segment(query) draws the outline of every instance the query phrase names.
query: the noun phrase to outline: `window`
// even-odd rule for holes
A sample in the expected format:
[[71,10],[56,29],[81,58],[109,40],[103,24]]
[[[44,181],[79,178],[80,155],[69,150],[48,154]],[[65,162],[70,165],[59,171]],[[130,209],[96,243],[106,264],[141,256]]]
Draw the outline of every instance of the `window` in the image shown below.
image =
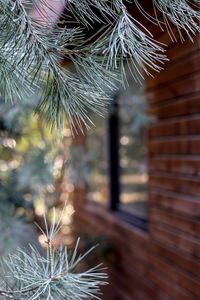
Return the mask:
[[127,90],[121,89],[113,100],[107,120],[96,117],[95,121],[96,126],[95,130],[91,130],[88,134],[86,140],[86,149],[88,157],[88,199],[108,206],[123,218],[139,227],[146,228],[147,202],[147,189],[148,177],[146,159],[145,130],[150,118],[145,114],[146,106],[143,87],[132,84]]
[[147,189],[148,177],[146,159],[145,130],[147,125],[150,121],[150,118],[145,114],[146,106],[143,87],[132,84],[127,90],[121,90],[116,97],[110,110],[109,125],[109,154],[110,176],[110,208],[115,211],[121,216],[130,222],[141,228],[146,229],[147,201]]

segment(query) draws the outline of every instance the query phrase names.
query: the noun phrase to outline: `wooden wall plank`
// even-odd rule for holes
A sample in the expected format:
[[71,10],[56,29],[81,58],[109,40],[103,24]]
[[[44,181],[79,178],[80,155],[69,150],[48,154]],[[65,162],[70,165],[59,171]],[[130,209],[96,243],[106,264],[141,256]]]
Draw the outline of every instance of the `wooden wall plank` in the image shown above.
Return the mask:
[[164,211],[176,213],[179,216],[185,215],[188,216],[195,218],[200,218],[200,210],[199,197],[189,196],[179,192],[177,193],[169,191],[157,189],[155,188],[151,188],[149,192],[149,200],[150,206],[154,207],[158,207],[164,210]]

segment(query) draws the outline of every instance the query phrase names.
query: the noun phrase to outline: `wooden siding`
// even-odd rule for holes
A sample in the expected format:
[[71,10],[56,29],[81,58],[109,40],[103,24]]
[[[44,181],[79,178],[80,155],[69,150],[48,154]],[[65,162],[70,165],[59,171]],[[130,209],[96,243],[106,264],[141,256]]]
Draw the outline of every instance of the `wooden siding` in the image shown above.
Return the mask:
[[160,41],[169,42],[168,54],[170,59],[163,71],[153,79],[146,79],[146,95],[149,106],[149,112],[158,119],[147,129],[147,140],[149,175],[149,209],[148,213],[149,231],[145,233],[121,220],[116,213],[109,212],[106,208],[96,204],[84,203],[84,191],[76,190],[74,194],[74,201],[76,212],[74,219],[74,225],[78,232],[103,235],[107,236],[114,246],[114,260],[109,265],[110,285],[105,289],[104,300],[200,300],[200,294],[200,57],[199,53],[200,43],[199,37],[195,39],[194,43],[187,41],[183,44],[172,44],[165,33],[159,36]]

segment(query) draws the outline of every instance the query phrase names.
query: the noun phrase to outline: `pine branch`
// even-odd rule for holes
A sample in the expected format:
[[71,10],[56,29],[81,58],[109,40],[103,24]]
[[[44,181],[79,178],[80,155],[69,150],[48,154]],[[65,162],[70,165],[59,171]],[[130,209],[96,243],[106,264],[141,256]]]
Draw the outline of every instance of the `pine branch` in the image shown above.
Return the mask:
[[118,69],[120,65],[121,71],[123,76],[126,77],[126,73],[124,67],[124,61],[126,61],[131,70],[132,74],[136,81],[140,81],[140,78],[144,79],[143,74],[143,70],[147,75],[151,75],[147,67],[153,70],[158,72],[162,69],[159,65],[166,61],[166,57],[164,54],[163,56],[164,50],[160,44],[155,42],[152,37],[150,33],[146,30],[147,34],[139,29],[136,24],[139,23],[134,18],[130,16],[126,9],[124,5],[121,8],[121,13],[119,18],[110,36],[109,43],[107,48],[104,52],[108,55],[107,68],[113,68]]
[[[163,14],[164,24],[172,40],[177,40],[173,32],[171,27],[170,22],[177,27],[181,40],[184,41],[185,39],[182,33],[183,30],[193,42],[193,36],[200,32],[200,0],[194,0],[193,3],[194,5],[196,2],[196,10],[192,5],[192,1],[182,0],[173,0],[169,2],[168,0],[153,0],[153,4],[156,12],[156,9]],[[162,27],[161,23],[157,17],[158,24]]]
[[[46,257],[42,256],[32,245],[29,253],[19,249],[13,254],[8,256],[5,262],[8,272],[4,277],[4,288],[0,288],[0,295],[4,295],[9,299],[22,300],[20,299],[32,300],[36,299],[55,300],[67,299],[69,300],[92,299],[100,299],[100,286],[106,284],[105,280],[107,277],[100,265],[81,273],[75,272],[76,268],[84,259],[88,255],[94,250],[94,247],[82,255],[78,255],[79,238],[76,244],[72,254],[69,255],[67,248],[63,246],[56,250],[53,246],[53,240],[56,235],[62,226],[62,218],[64,211],[63,210],[57,223],[56,222],[56,217],[55,210],[53,210],[53,218],[50,228],[48,228],[46,217],[44,217],[45,231],[38,226],[41,230],[45,237],[47,246]],[[13,287],[9,287],[9,282],[15,283]]]
[[[1,78],[0,82],[1,98],[14,102],[35,92],[40,95],[40,102],[37,110],[41,116],[45,117],[52,127],[62,128],[67,117],[73,131],[74,123],[88,127],[92,124],[88,112],[93,111],[102,115],[111,100],[110,94],[117,88],[116,82],[121,76],[122,83],[126,83],[125,63],[128,64],[129,69],[136,81],[141,81],[144,77],[144,73],[151,75],[152,70],[160,72],[166,59],[164,46],[156,41],[148,30],[135,18],[129,14],[126,8],[126,1],[120,0],[71,0],[66,2],[67,14],[62,16],[66,19],[62,24],[58,21],[60,11],[51,6],[47,0],[40,0],[40,4],[35,0],[6,0],[0,0],[0,24],[1,28],[0,45],[0,72]],[[200,0],[151,0],[156,15],[150,16],[138,0],[134,0],[132,4],[138,7],[142,14],[153,23],[167,30],[172,40],[177,40],[172,30],[171,23],[177,27],[181,40],[184,40],[183,31],[192,41],[194,34],[200,33]],[[86,40],[84,33],[96,23],[102,24],[102,28],[96,35]],[[59,61],[64,57],[71,61],[76,73],[64,70]],[[39,15],[34,20],[35,13],[29,14],[30,7],[34,7],[34,12]],[[76,22],[69,17],[70,13],[75,18]],[[163,20],[157,17],[162,12]]]

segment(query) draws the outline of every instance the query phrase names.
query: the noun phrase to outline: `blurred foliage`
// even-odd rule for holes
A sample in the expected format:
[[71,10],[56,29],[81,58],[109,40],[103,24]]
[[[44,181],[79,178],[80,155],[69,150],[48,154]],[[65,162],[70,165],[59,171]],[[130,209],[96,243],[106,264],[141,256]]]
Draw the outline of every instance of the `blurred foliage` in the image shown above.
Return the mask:
[[37,104],[37,99],[33,98],[31,99],[24,99],[23,102],[15,104],[6,104],[0,100],[0,211],[3,206],[2,201],[12,204],[16,212],[21,215],[32,216],[37,205],[41,208],[46,204],[52,206],[58,195],[58,191],[55,183],[63,176],[63,170],[65,161],[65,157],[64,153],[66,144],[62,140],[61,136],[55,138],[55,136],[45,124],[42,120],[37,118],[33,111]]
[[[25,247],[30,241],[31,240],[36,245],[38,245],[37,238],[36,234],[30,225],[24,223],[23,218],[15,214],[15,208],[13,205],[6,203],[2,203],[1,201],[0,212],[0,229],[1,233],[0,238],[0,257],[1,257],[14,250],[18,247]],[[1,275],[1,270],[0,273]]]

